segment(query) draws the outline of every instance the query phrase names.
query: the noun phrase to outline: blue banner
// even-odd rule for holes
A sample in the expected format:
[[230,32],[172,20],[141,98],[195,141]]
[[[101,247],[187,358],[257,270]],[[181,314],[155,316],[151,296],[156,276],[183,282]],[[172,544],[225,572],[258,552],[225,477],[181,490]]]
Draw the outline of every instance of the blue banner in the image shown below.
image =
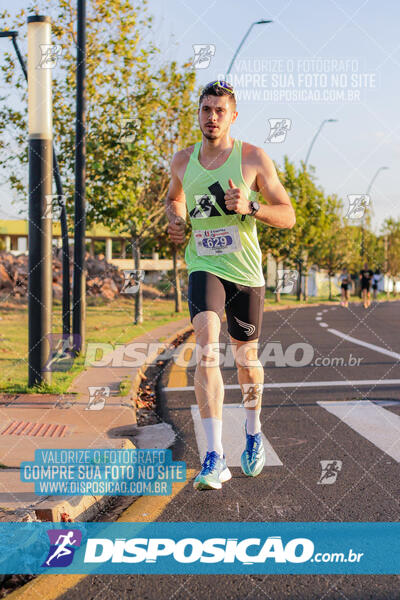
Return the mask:
[[296,523],[230,522],[195,523],[183,522],[125,523],[0,523],[0,573],[20,573],[31,574],[48,573],[81,574],[91,573],[102,574],[215,574],[239,573],[260,574],[400,574],[400,523],[382,522],[327,523],[301,522]]

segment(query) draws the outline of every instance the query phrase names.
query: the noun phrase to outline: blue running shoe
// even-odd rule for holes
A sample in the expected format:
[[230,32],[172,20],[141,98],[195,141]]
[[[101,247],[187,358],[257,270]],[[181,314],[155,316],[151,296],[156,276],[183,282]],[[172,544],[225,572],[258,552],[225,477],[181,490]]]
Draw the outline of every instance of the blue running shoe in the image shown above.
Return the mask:
[[248,434],[245,426],[246,440],[246,447],[241,456],[241,467],[245,475],[255,477],[261,473],[265,463],[265,451],[262,439],[262,434],[260,433],[253,435]]
[[195,489],[200,490],[221,489],[223,483],[229,480],[232,476],[232,475],[226,463],[225,457],[221,457],[217,452],[213,451],[211,452],[207,452],[201,470],[195,479],[193,485]]

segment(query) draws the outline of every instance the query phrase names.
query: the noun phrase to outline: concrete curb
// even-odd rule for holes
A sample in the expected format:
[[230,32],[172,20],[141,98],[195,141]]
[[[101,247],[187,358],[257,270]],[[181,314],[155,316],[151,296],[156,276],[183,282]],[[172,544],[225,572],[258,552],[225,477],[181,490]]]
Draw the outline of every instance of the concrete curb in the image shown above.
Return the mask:
[[[111,496],[80,496],[59,498],[54,501],[54,506],[43,508],[35,508],[35,514],[38,520],[43,521],[61,522],[76,521],[87,521],[92,519],[107,505],[110,500]],[[122,440],[121,449],[135,449],[135,445],[128,439]],[[43,500],[43,502],[49,503],[49,500]]]
[[[132,381],[131,398],[135,411],[137,411],[136,403],[141,382],[145,376],[146,371],[162,352],[162,350],[150,354],[146,363],[143,367],[139,367]],[[166,346],[170,344],[178,337],[186,334],[193,331],[193,326],[190,324],[180,329],[166,339],[163,343]]]
[[[79,501],[74,505],[73,499],[67,497],[54,502],[54,507],[40,509],[35,507],[35,512],[36,518],[42,521],[51,521],[58,522],[67,518],[66,515],[73,521],[86,521],[92,519],[106,506],[109,501],[110,496],[82,496],[74,498]],[[135,417],[137,412],[136,402],[141,382],[145,375],[147,369],[156,359],[158,355],[162,353],[162,349],[148,356],[147,362],[143,367],[139,367],[133,378],[132,383],[131,395],[132,407],[135,412]],[[177,330],[162,343],[169,346],[176,338],[194,329],[191,324]],[[122,441],[122,448],[133,449],[136,447],[128,438]],[[60,517],[64,514],[64,518]]]

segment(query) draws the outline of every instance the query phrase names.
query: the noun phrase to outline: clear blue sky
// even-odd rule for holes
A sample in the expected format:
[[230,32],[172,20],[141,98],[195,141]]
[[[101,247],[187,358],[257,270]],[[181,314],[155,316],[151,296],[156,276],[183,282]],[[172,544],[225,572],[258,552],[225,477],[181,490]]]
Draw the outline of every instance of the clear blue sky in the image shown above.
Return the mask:
[[[285,153],[297,163],[304,159],[314,134],[324,119],[333,118],[339,121],[325,125],[313,148],[309,163],[315,166],[319,182],[328,193],[336,193],[346,201],[348,194],[364,193],[378,167],[387,166],[389,170],[380,172],[371,192],[375,228],[388,216],[400,217],[399,199],[397,190],[400,180],[398,165],[400,154],[398,109],[400,93],[400,44],[398,36],[400,17],[400,3],[395,0],[288,0],[254,0],[247,2],[240,0],[149,0],[150,11],[155,15],[155,40],[163,52],[163,58],[183,62],[193,56],[193,44],[211,44],[215,46],[215,53],[206,69],[197,69],[198,83],[205,83],[225,73],[237,47],[251,23],[261,19],[272,19],[275,23],[255,26],[240,52],[231,73],[240,95],[238,105],[239,117],[232,130],[232,135],[264,148],[269,155],[280,164]],[[291,127],[283,143],[266,143],[269,131],[268,120],[275,118],[291,119]],[[10,202],[11,194],[4,185],[0,190],[0,219],[17,212]],[[23,6],[22,0],[14,0],[12,10],[16,12]],[[294,99],[300,93],[307,93],[307,100]],[[286,95],[279,100],[271,96],[272,92]],[[0,48],[8,42],[0,40]]]

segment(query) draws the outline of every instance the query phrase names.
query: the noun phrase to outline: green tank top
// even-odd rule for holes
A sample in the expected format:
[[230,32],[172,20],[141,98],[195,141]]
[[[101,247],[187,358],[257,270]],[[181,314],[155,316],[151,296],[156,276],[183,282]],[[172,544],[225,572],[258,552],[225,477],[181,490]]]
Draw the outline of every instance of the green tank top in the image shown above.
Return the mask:
[[198,160],[201,142],[196,143],[187,165],[182,183],[192,227],[192,233],[185,252],[185,259],[189,274],[196,271],[206,271],[241,285],[257,287],[265,284],[262,267],[262,254],[258,243],[256,219],[248,215],[242,220],[242,216],[226,209],[224,196],[229,187],[229,178],[243,191],[248,200],[257,200],[260,196],[259,192],[252,191],[244,180],[241,167],[242,149],[242,141],[235,139],[231,153],[225,163],[216,169],[205,169]]

